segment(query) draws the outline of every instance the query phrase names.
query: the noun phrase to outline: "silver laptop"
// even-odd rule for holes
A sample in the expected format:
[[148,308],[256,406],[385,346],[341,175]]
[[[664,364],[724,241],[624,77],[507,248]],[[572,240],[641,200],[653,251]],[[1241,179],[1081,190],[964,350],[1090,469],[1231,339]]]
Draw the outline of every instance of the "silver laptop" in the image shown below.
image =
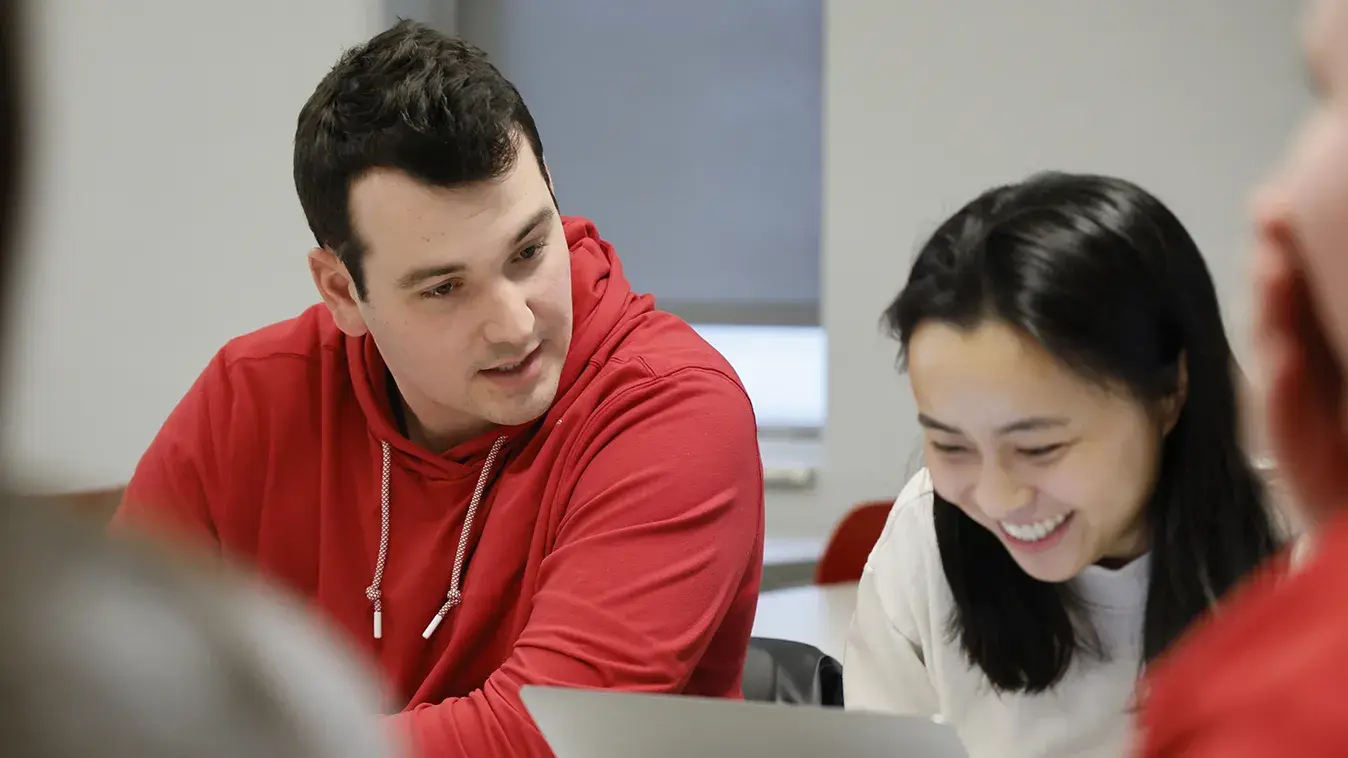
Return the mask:
[[787,758],[824,756],[828,758],[968,758],[953,728],[922,717],[693,697],[527,686],[521,690],[522,700],[558,758],[709,758],[755,756]]

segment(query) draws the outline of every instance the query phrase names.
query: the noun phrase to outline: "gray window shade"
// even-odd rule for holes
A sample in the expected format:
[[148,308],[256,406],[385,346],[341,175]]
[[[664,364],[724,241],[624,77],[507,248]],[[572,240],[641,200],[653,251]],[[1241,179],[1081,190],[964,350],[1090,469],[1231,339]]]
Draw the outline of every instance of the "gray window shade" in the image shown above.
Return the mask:
[[624,2],[609,0],[457,0],[457,32],[487,50],[501,70],[519,86],[539,126],[563,212],[592,217],[620,253],[635,288],[655,293],[664,307],[700,323],[818,324],[821,158],[822,0],[699,0]]

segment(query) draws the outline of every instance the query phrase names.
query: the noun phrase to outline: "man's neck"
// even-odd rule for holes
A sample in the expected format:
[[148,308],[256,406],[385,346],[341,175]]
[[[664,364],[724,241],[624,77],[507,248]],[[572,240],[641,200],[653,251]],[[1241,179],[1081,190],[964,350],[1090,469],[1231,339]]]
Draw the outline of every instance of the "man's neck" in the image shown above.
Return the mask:
[[392,374],[387,373],[388,400],[395,427],[404,436],[416,444],[438,455],[442,454],[451,448],[469,441],[490,429],[491,425],[485,422],[469,427],[462,425],[450,426],[440,429],[425,423],[422,418],[402,395]]

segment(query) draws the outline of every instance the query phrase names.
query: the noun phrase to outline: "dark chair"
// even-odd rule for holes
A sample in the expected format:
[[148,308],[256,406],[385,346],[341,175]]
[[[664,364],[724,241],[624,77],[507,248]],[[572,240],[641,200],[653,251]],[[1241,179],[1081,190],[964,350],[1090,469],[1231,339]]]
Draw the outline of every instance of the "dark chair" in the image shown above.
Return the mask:
[[746,700],[764,702],[833,707],[843,707],[843,664],[811,645],[794,641],[756,637],[751,639],[744,670],[743,687]]

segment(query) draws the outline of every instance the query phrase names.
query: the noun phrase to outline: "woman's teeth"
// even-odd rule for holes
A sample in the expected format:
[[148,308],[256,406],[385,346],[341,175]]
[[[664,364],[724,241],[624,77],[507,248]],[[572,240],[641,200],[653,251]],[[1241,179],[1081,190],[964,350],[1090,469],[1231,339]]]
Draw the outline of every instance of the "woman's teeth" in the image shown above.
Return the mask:
[[1044,539],[1054,532],[1067,518],[1069,514],[1062,514],[1036,522],[1018,524],[1002,521],[998,522],[1002,529],[1013,538],[1026,542],[1036,542]]

